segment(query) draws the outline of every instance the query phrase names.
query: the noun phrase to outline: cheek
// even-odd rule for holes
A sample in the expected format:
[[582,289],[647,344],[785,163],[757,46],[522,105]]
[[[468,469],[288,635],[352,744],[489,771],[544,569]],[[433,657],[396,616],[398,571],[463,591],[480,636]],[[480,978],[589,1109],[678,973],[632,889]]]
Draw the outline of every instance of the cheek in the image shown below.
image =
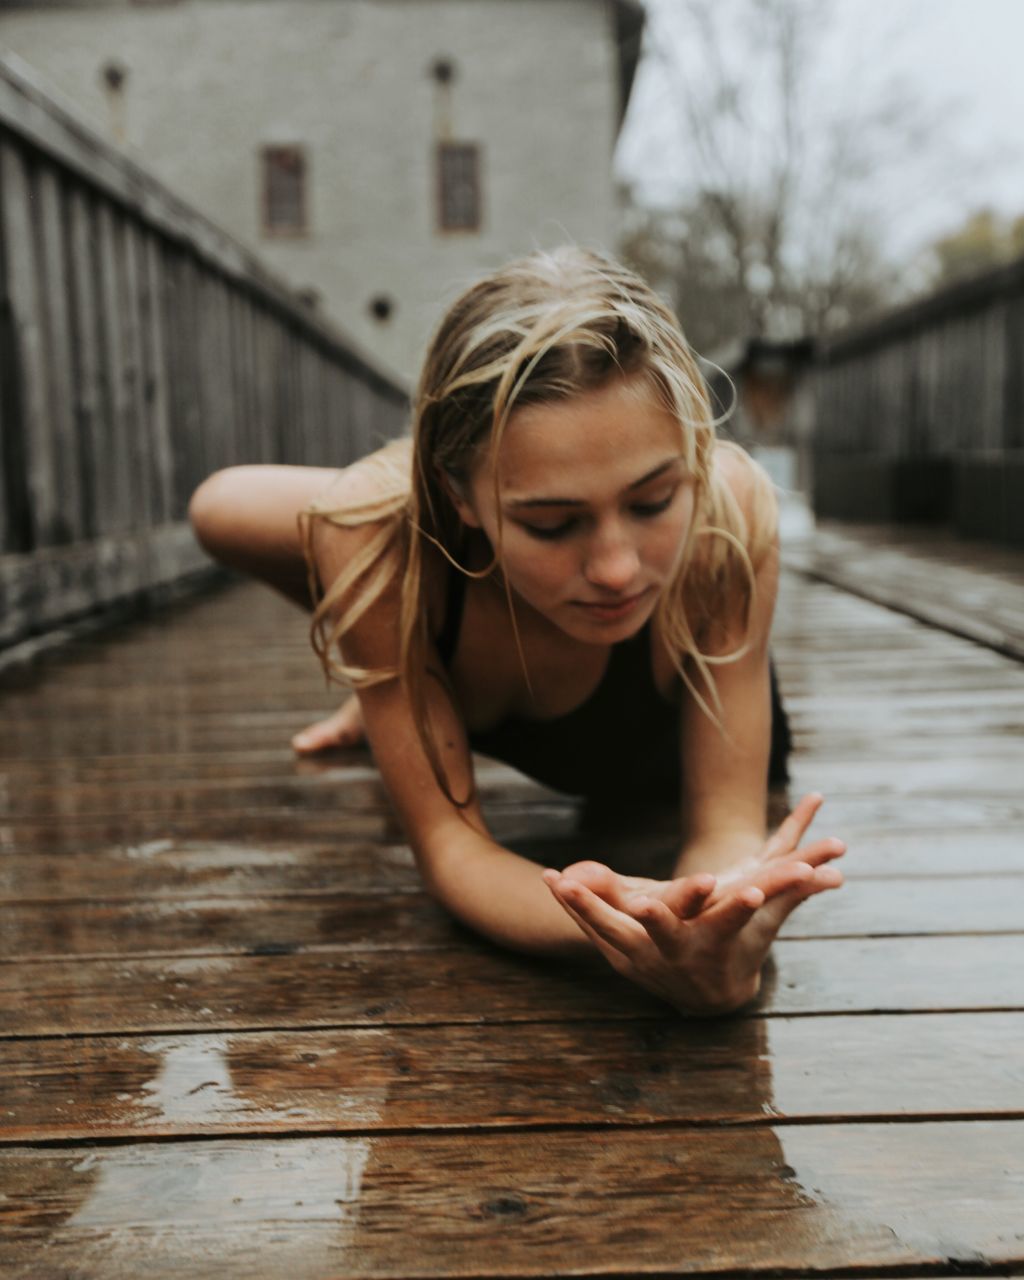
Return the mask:
[[512,585],[518,588],[524,596],[543,595],[559,591],[576,572],[576,556],[570,547],[557,544],[544,544],[521,534],[517,535],[505,530],[503,565]]
[[693,504],[691,500],[683,505],[673,519],[662,522],[652,530],[648,546],[648,554],[664,568],[671,570],[681,552],[693,519]]

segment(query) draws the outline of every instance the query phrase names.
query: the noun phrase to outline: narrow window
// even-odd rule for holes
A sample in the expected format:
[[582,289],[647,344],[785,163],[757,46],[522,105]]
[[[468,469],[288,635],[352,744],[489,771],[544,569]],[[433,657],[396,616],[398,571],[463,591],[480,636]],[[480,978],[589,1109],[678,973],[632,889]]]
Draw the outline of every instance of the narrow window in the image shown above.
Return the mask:
[[476,144],[440,143],[438,152],[439,230],[476,231],[480,229],[481,215],[479,148]]
[[263,172],[263,231],[265,235],[304,235],[307,230],[307,167],[305,154],[302,148],[295,146],[274,146],[262,148]]

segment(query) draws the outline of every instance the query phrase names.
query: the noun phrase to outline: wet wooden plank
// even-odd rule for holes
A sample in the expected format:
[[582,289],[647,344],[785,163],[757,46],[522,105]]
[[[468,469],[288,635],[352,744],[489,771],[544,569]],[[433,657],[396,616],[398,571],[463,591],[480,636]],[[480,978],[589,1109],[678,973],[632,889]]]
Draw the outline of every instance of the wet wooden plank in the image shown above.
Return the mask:
[[[373,839],[389,845],[405,838],[399,822],[391,813],[374,810],[335,812],[326,807],[306,812],[296,805],[256,811],[244,810],[161,816],[158,821],[147,815],[129,814],[85,819],[73,816],[0,824],[0,851],[62,853],[94,851],[116,845],[143,846],[155,840],[260,841],[288,841],[293,843]],[[489,826],[498,839],[516,840],[542,824],[545,831],[555,834],[575,826],[575,808],[561,804],[532,808],[524,814],[522,806],[513,801],[489,805]]]
[[[283,791],[308,799],[310,793],[330,793],[338,806],[386,805],[388,797],[368,756],[336,762],[299,760],[283,748],[253,753],[248,760],[228,754],[196,757],[177,755],[165,759],[73,760],[0,765],[0,777],[13,786],[6,806],[9,817],[49,813],[59,804],[82,814],[115,812],[124,805],[157,814],[169,808],[200,808],[211,795],[227,804],[256,805],[264,791],[272,804]],[[1024,773],[1024,734],[1020,745],[967,760],[956,758],[902,760],[897,768],[890,759],[837,760],[796,759],[791,766],[791,790],[796,794],[815,789],[834,799],[856,796],[942,796],[958,790],[980,797],[1012,797],[1019,794]],[[527,802],[536,789],[515,783],[513,774],[481,760],[477,780],[488,798],[505,789]]]
[[201,1275],[215,1257],[218,1276],[235,1277],[531,1275],[574,1274],[718,1274],[737,1271],[845,1269],[853,1257],[870,1267],[1012,1268],[1024,1260],[1019,1190],[1024,1174],[1024,1122],[924,1123],[901,1125],[814,1125],[722,1131],[605,1133],[596,1143],[588,1133],[478,1134],[470,1144],[459,1136],[295,1139],[130,1145],[109,1149],[9,1150],[0,1159],[7,1194],[1,1210],[7,1231],[1,1261],[11,1276],[137,1276],[141,1269]]
[[417,951],[458,947],[465,934],[446,911],[421,891],[412,890],[398,893],[379,892],[213,900],[200,899],[97,903],[90,900],[5,907],[0,959],[34,960],[53,956],[133,956],[149,954],[182,954],[205,955],[329,949]]
[[[51,677],[66,687],[76,702],[97,698],[103,688],[130,693],[146,688],[146,658],[159,651],[167,660],[170,681],[184,680],[200,665],[203,654],[200,639],[210,641],[212,669],[205,673],[195,670],[194,688],[210,697],[221,687],[237,696],[254,689],[253,672],[274,668],[288,685],[304,683],[309,691],[324,695],[324,686],[307,639],[305,615],[282,600],[282,608],[290,611],[271,621],[276,634],[253,620],[253,640],[267,642],[244,663],[231,666],[231,651],[214,631],[220,620],[197,613],[192,620],[195,630],[191,637],[179,632],[146,640],[142,633],[123,656],[125,681],[120,684],[116,681],[117,664],[112,653],[102,654],[86,648],[84,639],[68,656],[69,664],[50,662]],[[897,684],[914,702],[935,705],[973,692],[975,705],[983,707],[1004,692],[1014,695],[1019,667],[1004,659],[968,664],[952,655],[912,651],[854,661],[830,654],[828,666],[818,660],[818,655],[775,649],[772,654],[786,697],[807,704],[855,695],[882,712],[890,702],[889,687]],[[240,585],[231,594],[236,609],[255,607],[249,591],[259,588]],[[842,663],[846,668],[839,679],[834,668]],[[32,707],[32,698],[25,697],[25,706]]]
[[612,1023],[407,1027],[1,1041],[0,1142],[306,1132],[355,1133],[419,1129],[468,1130],[548,1125],[757,1124],[772,1120],[1024,1115],[1016,1056],[1024,1037],[1024,1014],[973,1013],[902,1016],[740,1019],[704,1022],[673,1019]]
[[980,833],[976,828],[951,829],[947,827],[899,831],[883,828],[847,827],[851,850],[841,863],[844,876],[851,880],[862,876],[959,875],[1018,873],[1024,870],[1024,835],[1018,825],[1004,828],[989,828]]
[[156,819],[151,815],[126,813],[104,817],[56,816],[45,819],[0,822],[0,850],[56,852],[79,852],[121,844],[139,845],[154,840],[170,839],[223,841],[256,839],[279,840],[377,839],[390,844],[403,837],[396,819],[376,811],[336,813],[326,808],[308,813],[294,806],[282,806],[274,809],[211,811],[198,814],[165,814]]
[[[196,601],[188,609],[189,631],[173,613],[163,619],[163,630],[137,623],[105,641],[82,636],[40,665],[49,680],[81,686],[82,697],[88,695],[93,680],[104,687],[118,688],[111,678],[123,662],[128,684],[143,685],[147,664],[158,653],[167,664],[171,679],[184,678],[194,672],[199,687],[216,685],[219,677],[236,690],[244,688],[248,674],[276,668],[286,683],[302,682],[324,695],[324,686],[309,646],[306,615],[282,599],[279,614],[252,620],[252,635],[258,646],[244,665],[232,664],[232,652],[221,631],[233,613],[258,609],[260,601],[251,594],[260,588],[239,581],[221,594]],[[870,686],[897,680],[903,667],[913,666],[925,677],[916,693],[923,696],[931,692],[947,697],[956,694],[956,680],[947,680],[941,689],[934,689],[930,678],[969,672],[975,674],[980,704],[997,696],[999,686],[1016,667],[968,666],[945,654],[930,655],[914,650],[879,659],[861,655],[859,668],[850,658],[851,673],[839,679],[820,663],[824,656],[774,649],[773,656],[777,670],[794,697],[812,699],[855,689],[883,707],[885,690]],[[205,643],[213,670],[201,672]],[[231,601],[231,610],[220,610],[224,600]]]
[[[267,809],[291,802],[306,809],[323,805],[347,812],[388,805],[387,795],[372,765],[298,761],[282,748],[276,760],[233,777],[226,769],[220,777],[195,769],[191,777],[162,779],[144,771],[122,782],[71,782],[18,786],[10,797],[7,817],[14,823],[59,810],[87,821],[116,815],[126,810],[138,815],[150,814],[156,822],[166,813]],[[971,825],[993,821],[1015,822],[1024,816],[1024,803],[1019,782],[1024,754],[1010,749],[1003,760],[962,766],[955,761],[936,761],[933,785],[928,766],[882,769],[877,762],[815,767],[813,762],[794,761],[794,794],[813,788],[826,792],[829,802],[819,821],[835,822],[839,811],[846,822],[925,826]],[[530,788],[501,766],[493,768],[481,758],[480,784],[487,799],[506,793],[518,799],[529,798]],[[957,822],[956,812],[970,815]]]
[[1024,654],[1024,578],[1020,558],[1007,549],[988,548],[923,530],[895,530],[890,526],[877,527],[828,524],[818,529],[812,544],[787,550],[786,564],[891,609],[904,611],[937,626],[1018,657]]
[[[209,806],[217,809],[275,807],[289,800],[308,809],[327,804],[341,813],[371,808],[388,809],[390,802],[378,772],[367,751],[339,753],[341,760],[298,760],[290,750],[282,749],[237,762],[230,756],[210,760],[143,758],[113,769],[109,764],[71,761],[38,764],[35,769],[0,766],[0,780],[10,786],[5,815],[13,820],[60,811],[87,819],[125,810],[157,816],[168,811],[200,812]],[[550,803],[563,797],[520,776],[505,766],[480,758],[477,780],[482,802]]]
[[[614,1020],[665,1015],[667,1007],[618,976],[499,951],[468,935],[463,949],[443,951],[325,951],[293,954],[42,961],[0,965],[0,1003],[8,1011],[2,1036],[99,1034],[415,1023],[575,1020],[604,1017]],[[1024,1009],[1024,935],[780,941],[775,947],[758,1011],[764,1014],[802,1014]]]
[[[138,899],[246,898],[284,894],[413,890],[422,887],[411,851],[406,845],[342,840],[302,840],[295,836],[286,841],[197,840],[153,839],[136,845],[74,846],[57,853],[0,851],[0,900]],[[987,831],[983,839],[970,830],[908,832],[858,831],[841,866],[847,880],[957,876],[989,876],[1024,872],[1024,838],[1017,829]],[[545,865],[563,866],[598,852],[606,859],[633,854],[636,871],[654,875],[668,875],[678,842],[669,835],[630,841],[628,836],[602,840],[598,847],[591,836],[570,831],[560,836],[555,833],[510,841],[519,852]],[[571,809],[561,813],[566,826],[572,823]]]
[[[0,960],[35,960],[66,957],[247,954],[267,949],[297,951],[386,949],[417,952],[458,946],[466,932],[414,882],[397,893],[372,884],[362,892],[331,891],[246,898],[169,897],[106,902],[87,899],[10,902],[3,907],[4,928],[0,943]],[[784,925],[781,936],[790,939],[853,937],[1020,933],[1024,914],[1024,875],[939,879],[863,879],[805,903]]]
[[111,847],[53,854],[0,853],[0,899],[29,898],[58,900],[96,898],[111,901],[144,897],[154,902],[165,898],[246,897],[300,893],[328,893],[343,889],[351,893],[420,889],[422,885],[408,846],[355,842],[313,843],[309,845],[202,841],[157,840],[134,846]]
[[[331,802],[331,789],[311,786],[300,791],[280,790],[275,803],[218,805],[215,790],[207,798],[208,807],[176,812],[171,806],[158,812],[137,812],[127,805],[120,811],[79,814],[71,810],[64,814],[0,821],[0,850],[56,852],[63,849],[85,849],[126,842],[136,844],[155,839],[265,840],[353,839],[370,838],[393,842],[404,838],[395,818],[378,807],[340,809]],[[815,830],[852,841],[859,830],[880,828],[907,834],[923,830],[1010,828],[1024,822],[1024,796],[979,797],[954,793],[944,796],[919,796],[910,801],[901,797],[831,796]],[[504,840],[536,830],[548,811],[554,820],[573,811],[560,803],[528,810],[526,822],[515,823],[524,810],[512,799],[491,804],[492,831]],[[600,831],[594,832],[595,847],[599,847]]]

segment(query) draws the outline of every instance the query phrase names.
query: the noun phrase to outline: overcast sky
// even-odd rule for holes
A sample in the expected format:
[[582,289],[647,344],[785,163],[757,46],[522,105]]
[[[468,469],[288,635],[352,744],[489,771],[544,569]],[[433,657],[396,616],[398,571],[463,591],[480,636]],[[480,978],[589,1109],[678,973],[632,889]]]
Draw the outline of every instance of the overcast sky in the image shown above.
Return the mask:
[[[834,0],[835,24],[831,48],[837,61],[832,84],[848,81],[854,49],[870,49],[909,85],[940,123],[935,144],[942,157],[939,180],[888,201],[891,245],[902,253],[959,224],[972,210],[988,205],[1013,216],[1024,213],[1024,0]],[[673,111],[662,63],[647,57],[641,67],[617,156],[619,175],[636,182],[649,198],[664,199],[686,183],[682,165],[671,158],[682,150],[671,126]],[[679,8],[682,0],[646,0],[648,9]]]

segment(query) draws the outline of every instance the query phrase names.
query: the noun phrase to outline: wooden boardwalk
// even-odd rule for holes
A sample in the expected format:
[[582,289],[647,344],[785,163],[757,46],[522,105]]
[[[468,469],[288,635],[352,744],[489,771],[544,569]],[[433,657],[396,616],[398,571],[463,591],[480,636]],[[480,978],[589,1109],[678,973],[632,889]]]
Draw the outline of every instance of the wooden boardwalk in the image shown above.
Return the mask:
[[[452,922],[424,894],[366,755],[297,763],[289,735],[328,706],[297,612],[255,586],[238,586],[100,639],[84,640],[7,680],[0,731],[0,1009],[0,1272],[6,1277],[316,1277],[1020,1274],[1024,1269],[1024,694],[1021,664],[827,586],[785,576],[775,651],[798,742],[793,793],[820,788],[829,799],[816,829],[848,838],[847,887],[809,902],[788,923],[757,1010],[727,1021],[686,1022],[610,973],[604,980],[496,950]],[[490,764],[480,770],[492,826],[513,846],[552,860],[613,853],[624,841],[612,831],[580,838],[571,805]],[[655,865],[671,843],[655,830],[629,842]]]

